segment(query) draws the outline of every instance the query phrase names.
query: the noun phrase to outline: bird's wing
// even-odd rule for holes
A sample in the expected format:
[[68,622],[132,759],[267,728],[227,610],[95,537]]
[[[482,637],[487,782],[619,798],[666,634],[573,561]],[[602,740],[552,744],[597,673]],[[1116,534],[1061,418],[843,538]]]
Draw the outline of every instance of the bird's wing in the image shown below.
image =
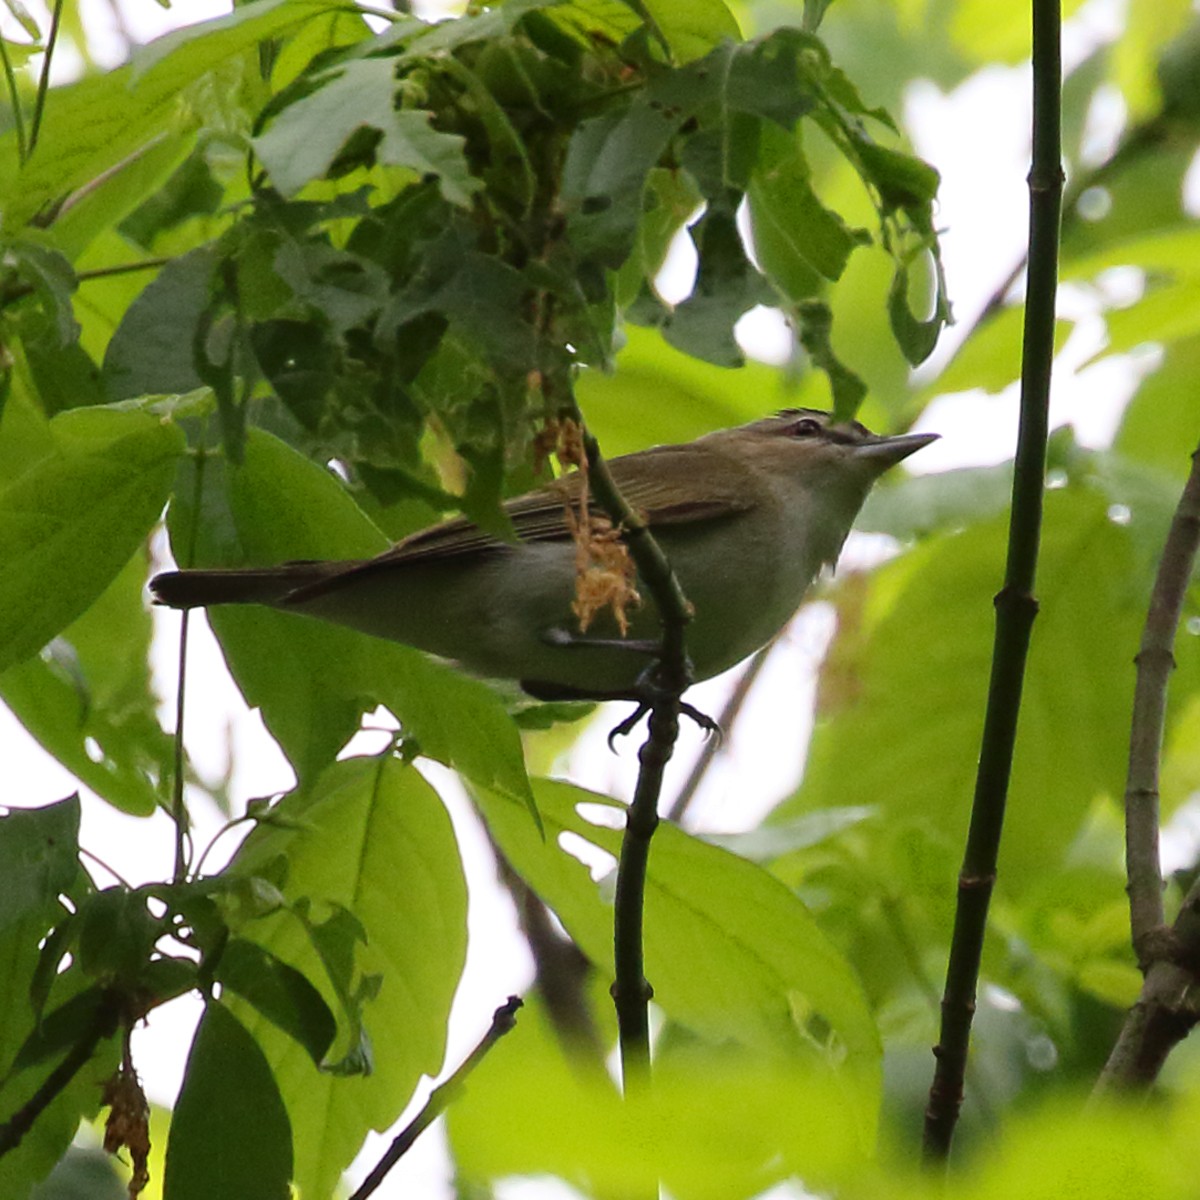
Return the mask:
[[[717,519],[742,511],[754,504],[755,487],[737,487],[742,472],[751,473],[725,456],[695,445],[685,448],[669,446],[613,459],[609,464],[614,480],[627,502],[653,527]],[[580,473],[574,472],[542,488],[505,502],[504,509],[521,541],[565,541],[570,535],[565,513],[566,504],[577,506],[582,483]],[[411,535],[369,563],[374,567],[422,561],[445,560],[506,544],[461,516]],[[703,500],[680,500],[678,483],[666,483],[664,479],[690,479],[703,478],[706,495]],[[706,470],[707,457],[719,458],[719,470]],[[685,462],[673,465],[671,459],[683,453]]]
[[[693,444],[687,447],[667,446],[610,460],[609,468],[623,496],[652,528],[721,519],[751,508],[758,492],[751,469],[721,452]],[[452,562],[485,550],[502,551],[506,544],[461,516],[410,535],[379,556],[350,566],[290,592],[286,604],[299,604],[336,590],[363,576],[419,563]],[[577,471],[540,489],[508,501],[504,507],[521,541],[557,541],[571,537],[564,510],[567,503],[577,504],[582,483]],[[680,499],[678,483],[665,484],[664,479],[703,479],[704,500]],[[674,457],[683,454],[683,461],[672,463]]]

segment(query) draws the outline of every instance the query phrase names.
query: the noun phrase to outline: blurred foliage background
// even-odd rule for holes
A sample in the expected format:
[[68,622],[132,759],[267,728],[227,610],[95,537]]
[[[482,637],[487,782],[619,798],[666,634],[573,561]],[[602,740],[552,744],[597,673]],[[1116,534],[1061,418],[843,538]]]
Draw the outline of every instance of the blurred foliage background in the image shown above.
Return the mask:
[[[967,0],[506,4],[437,26],[314,0],[264,0],[100,62],[75,3],[62,4],[56,56],[79,76],[37,95],[48,14],[6,5],[0,259],[0,699],[94,803],[145,816],[171,803],[173,721],[151,683],[150,534],[165,512],[173,557],[198,564],[364,555],[452,510],[499,530],[499,501],[535,481],[537,430],[573,394],[608,454],[686,438],[787,405],[837,406],[882,431],[917,424],[955,434],[966,465],[885,483],[858,522],[882,552],[851,561],[819,595],[831,632],[812,703],[811,738],[777,748],[804,772],[793,794],[768,796],[750,774],[735,785],[762,825],[724,838],[664,827],[653,849],[647,959],[661,1013],[658,1108],[631,1113],[606,1086],[610,902],[565,845],[572,836],[612,852],[611,799],[525,773],[554,775],[587,714],[529,705],[409,651],[266,613],[223,613],[212,622],[231,673],[296,772],[214,885],[174,878],[166,861],[154,897],[78,866],[78,811],[12,779],[4,803],[43,812],[43,824],[4,827],[12,878],[0,924],[5,1021],[0,1022],[0,1120],[21,1107],[96,1016],[73,997],[140,996],[145,1011],[186,990],[212,991],[218,943],[239,942],[193,1049],[166,1165],[166,1196],[332,1193],[369,1130],[394,1123],[422,1075],[442,1071],[446,1021],[467,948],[462,860],[439,796],[408,764],[420,755],[457,769],[505,862],[541,974],[516,1029],[488,1057],[448,1120],[459,1195],[520,1194],[496,1180],[549,1173],[586,1194],[619,1194],[653,1166],[676,1196],[756,1196],[774,1185],[873,1196],[926,1194],[914,1163],[982,717],[995,593],[1004,563],[1009,447],[995,444],[995,405],[1011,404],[1021,362],[1019,262],[980,283],[967,249],[938,255],[937,163],[914,155],[921,95],[958,96],[1029,59],[1026,7]],[[1061,358],[1060,388],[1123,375],[1130,395],[1095,398],[1120,416],[1110,441],[1059,428],[1052,441],[1039,602],[954,1187],[962,1194],[1190,1195],[1184,1162],[1196,1128],[1195,1049],[1183,1044],[1160,1085],[1172,1102],[1151,1113],[1084,1113],[1081,1104],[1141,983],[1129,945],[1120,816],[1133,666],[1157,555],[1200,432],[1200,243],[1196,157],[1200,126],[1200,23],[1193,3],[1108,4],[1069,2],[1062,341],[1090,330],[1095,349]],[[1190,609],[1177,653],[1162,777],[1174,904],[1193,878],[1200,727],[1200,616]],[[95,1160],[73,1151],[44,1184],[121,1055],[108,1029],[84,1070],[0,1165],[3,1194],[64,1197]],[[401,755],[334,760],[380,704],[402,723]],[[247,802],[189,768],[189,803],[241,818]],[[792,332],[766,363],[750,312],[782,312]],[[1027,107],[1015,103],[978,131],[1027,130]],[[211,1175],[214,1144],[229,1146],[230,1176]],[[699,270],[662,267],[692,245]],[[238,1140],[253,1117],[275,1134]],[[311,1030],[336,1015],[333,1046]]]

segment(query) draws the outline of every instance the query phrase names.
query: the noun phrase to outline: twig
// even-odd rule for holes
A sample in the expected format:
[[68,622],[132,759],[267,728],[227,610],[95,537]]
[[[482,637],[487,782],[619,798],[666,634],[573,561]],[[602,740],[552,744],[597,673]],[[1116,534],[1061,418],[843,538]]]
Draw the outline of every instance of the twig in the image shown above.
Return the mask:
[[1161,954],[1149,967],[1138,999],[1128,1013],[1121,1031],[1093,1092],[1093,1099],[1117,1089],[1145,1089],[1155,1082],[1171,1050],[1184,1039],[1200,1019],[1200,879],[1190,890],[1164,944]]
[[4,39],[0,37],[0,63],[2,63],[5,79],[13,114],[14,129],[18,152],[18,162],[23,165],[28,155],[23,109],[11,60]]
[[[186,878],[188,867],[187,841],[188,835],[184,785],[184,732],[186,705],[186,671],[190,612],[185,610],[182,615],[180,630],[178,665],[178,688],[174,745],[172,815],[175,826],[174,881],[179,884]],[[206,457],[202,447],[196,457],[193,491],[193,517],[189,534],[184,566],[188,568],[194,566]]]
[[[168,258],[158,258],[78,272],[75,276],[75,284],[92,280],[153,269],[165,265],[172,260]],[[31,282],[16,282],[0,291],[0,309],[36,293],[37,287]]]
[[1156,576],[1139,651],[1135,660],[1137,667],[1125,801],[1127,888],[1129,894],[1132,941],[1140,963],[1149,966],[1148,943],[1164,926],[1159,840],[1159,768],[1165,720],[1168,681],[1175,664],[1173,646],[1200,539],[1200,448],[1192,456],[1192,468],[1171,524]]
[[[1067,190],[1063,203],[1062,229],[1065,234],[1079,220],[1077,204],[1085,192],[1106,182],[1159,146],[1167,135],[1165,124],[1161,115],[1132,128],[1112,155],[1093,169],[1075,179]],[[1003,310],[1007,296],[1025,268],[1028,260],[1027,256],[1016,263],[1001,283],[996,287],[963,339],[967,341],[974,333]]]
[[56,0],[51,20],[30,127],[26,158],[32,155],[36,147],[40,130],[49,83],[50,70],[61,22],[63,0]]
[[7,1121],[0,1125],[0,1157],[17,1148],[42,1112],[61,1094],[92,1057],[98,1045],[117,1030],[119,1019],[119,1006],[110,997],[99,1008],[90,1027],[20,1109]]
[[1173,648],[1200,541],[1200,447],[1192,454],[1192,467],[1171,524],[1157,571],[1138,656],[1125,803],[1127,872],[1132,942],[1145,978],[1141,995],[1130,1011],[1095,1089],[1099,1095],[1113,1086],[1147,1086],[1155,1080],[1169,1052],[1198,1021],[1200,1000],[1200,880],[1192,887],[1172,928],[1165,928],[1159,848],[1159,773],[1169,677],[1175,665]]
[[546,1014],[561,1044],[573,1061],[594,1064],[602,1070],[607,1051],[591,1013],[588,1002],[588,986],[593,969],[590,961],[573,941],[558,930],[546,905],[516,871],[497,845],[491,841],[500,880],[508,891],[516,907],[518,923],[533,956],[535,970],[534,985],[545,1007]]
[[648,736],[639,751],[639,775],[628,813],[619,859],[614,904],[614,948],[615,978],[612,991],[617,1017],[623,1083],[626,1094],[649,1082],[650,1061],[648,1004],[653,992],[644,972],[643,933],[645,885],[650,843],[659,820],[657,810],[664,772],[677,740],[681,696],[691,681],[683,634],[693,612],[667,560],[644,521],[621,496],[596,441],[575,409],[570,415],[581,424],[592,494],[621,533],[644,583],[652,595],[662,622],[662,642],[658,665],[657,692],[650,709]]
[[476,1047],[450,1077],[433,1090],[421,1110],[393,1141],[387,1151],[349,1200],[363,1200],[372,1195],[389,1172],[422,1134],[450,1104],[462,1087],[467,1077],[496,1043],[516,1025],[516,1013],[522,1006],[522,999],[511,995],[506,1002],[495,1010],[490,1027]]
[[[728,735],[734,726],[747,699],[781,635],[777,635],[755,653],[737,681],[717,721],[721,734]],[[678,824],[689,808],[723,744],[720,734],[706,739],[688,777],[669,809],[667,819]]]
[[1020,423],[1016,453],[1005,582],[995,600],[996,620],[991,673],[970,824],[958,889],[958,898],[944,993],[939,1044],[935,1049],[936,1065],[926,1112],[923,1153],[927,1161],[947,1158],[961,1106],[967,1055],[990,898],[994,885],[1027,654],[1037,603],[1033,596],[1041,523],[1055,311],[1063,173],[1061,163],[1061,17],[1057,0],[1033,0],[1033,156],[1030,177],[1030,245],[1022,363]]

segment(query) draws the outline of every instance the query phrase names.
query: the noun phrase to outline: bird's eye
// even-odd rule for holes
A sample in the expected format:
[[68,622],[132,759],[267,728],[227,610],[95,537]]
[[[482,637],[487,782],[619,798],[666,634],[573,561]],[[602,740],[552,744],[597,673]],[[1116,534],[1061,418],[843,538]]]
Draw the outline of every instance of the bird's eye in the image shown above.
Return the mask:
[[805,418],[795,422],[790,431],[792,436],[803,438],[816,436],[822,432],[822,424],[814,418]]

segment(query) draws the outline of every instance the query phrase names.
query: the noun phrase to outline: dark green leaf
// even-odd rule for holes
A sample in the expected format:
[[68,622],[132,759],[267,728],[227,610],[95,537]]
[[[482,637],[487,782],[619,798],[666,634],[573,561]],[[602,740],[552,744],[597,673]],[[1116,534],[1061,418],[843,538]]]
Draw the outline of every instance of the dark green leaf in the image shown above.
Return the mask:
[[[276,811],[296,824],[291,829],[260,824],[239,852],[232,870],[255,874],[284,854],[290,867],[285,892],[294,906],[309,897],[310,926],[317,925],[327,960],[334,962],[357,950],[347,994],[357,996],[375,1048],[375,1072],[368,1077],[345,1079],[319,1070],[294,1041],[242,1002],[236,1008],[263,1047],[279,1082],[295,1133],[297,1184],[306,1195],[329,1195],[369,1129],[388,1128],[404,1109],[421,1074],[435,1075],[441,1066],[448,1010],[461,974],[466,945],[466,890],[453,829],[438,797],[414,769],[386,756],[376,759],[351,759],[335,764],[307,791],[284,798]],[[281,912],[245,929],[244,933],[317,984],[331,1005],[340,1008],[308,929],[292,912]],[[362,994],[362,980],[380,974],[383,980],[373,1000]],[[335,1055],[348,1050],[355,1031],[347,1026],[332,1048]],[[321,926],[331,907],[347,914]],[[360,945],[350,909],[368,938]]]
[[831,337],[833,320],[832,312],[824,302],[814,300],[801,303],[795,311],[798,324],[799,341],[815,366],[824,371],[828,377],[833,395],[835,416],[841,420],[852,420],[867,392],[867,386],[859,376],[839,359],[834,350]]
[[734,335],[734,326],[743,314],[758,304],[769,303],[773,297],[763,278],[746,255],[733,212],[711,207],[690,230],[700,260],[692,294],[675,308],[663,328],[664,338],[676,348],[715,365],[729,367],[740,366],[745,359]]
[[849,230],[839,216],[822,205],[812,188],[810,169],[797,138],[768,126],[763,132],[764,152],[760,155],[749,194],[756,257],[771,282],[793,303],[814,296],[822,278],[833,280],[840,278],[853,247],[870,238],[863,230]]
[[39,951],[37,963],[30,983],[29,994],[30,1004],[35,1022],[40,1023],[47,999],[54,984],[65,954],[77,936],[79,924],[75,913],[65,915],[46,937]]
[[[874,1021],[852,970],[819,930],[809,911],[784,885],[766,871],[664,824],[657,833],[647,881],[645,935],[646,975],[653,981],[655,1000],[669,1016],[717,1045],[731,1039],[769,1055],[793,1056],[815,1048],[823,1060],[829,1052],[870,1093],[877,1088],[880,1047]],[[564,849],[563,834],[578,836],[616,856],[622,832],[580,814],[580,805],[596,805],[615,813],[621,805],[572,785],[536,780],[535,790],[548,834],[542,841],[521,828],[520,808],[492,794],[476,793],[490,832],[518,872],[556,914],[591,959],[607,973],[611,954],[611,903],[603,899],[585,866]],[[875,1119],[868,1102],[855,1119],[870,1127]]]
[[161,513],[184,441],[179,429],[142,412],[87,409],[61,414],[50,424],[58,449],[0,492],[0,561],[5,562],[5,581],[0,584],[0,671],[31,655],[89,607],[124,566]]
[[[246,608],[219,610],[212,618],[233,673],[250,704],[261,706],[266,724],[306,780],[322,770],[358,727],[360,716],[382,702],[392,710],[424,753],[456,767],[469,777],[483,776],[529,800],[519,737],[497,698],[484,686],[408,648],[293,615]],[[368,557],[386,548],[387,542],[331,475],[264,433],[251,434],[243,466],[222,482],[218,463],[207,464],[205,513],[197,544],[198,563],[233,565],[272,563],[289,559]],[[188,546],[194,514],[182,506],[194,491],[190,481],[178,488],[169,521],[174,544]]]
[[246,1000],[263,1016],[302,1045],[316,1063],[320,1065],[336,1034],[337,1026],[335,1018],[317,989],[299,972],[254,943],[240,938],[232,938],[224,947],[214,973],[215,979]]
[[183,1085],[171,1122],[163,1184],[163,1200],[288,1200],[293,1169],[293,1134],[279,1089],[259,1043],[221,1003],[209,1002],[188,1058]]
[[211,247],[202,247],[166,265],[129,308],[108,345],[103,366],[105,388],[114,400],[150,394],[185,393],[205,385],[197,368],[193,343],[200,320],[210,303],[216,257]]
[[111,993],[102,985],[94,985],[76,994],[45,1015],[21,1045],[12,1062],[13,1071],[21,1071],[61,1054],[99,1031],[111,1036],[117,1025],[118,1011]]
[[129,988],[139,979],[157,940],[165,931],[164,923],[150,913],[145,892],[127,890],[124,886],[115,885],[86,898],[79,910],[79,966],[85,973],[104,982],[114,982]]
[[432,129],[427,112],[395,109],[395,62],[388,57],[350,61],[319,82],[317,88],[284,109],[254,142],[255,150],[270,173],[274,184],[286,197],[294,194],[307,182],[324,176],[355,131],[366,127],[379,132],[371,151],[376,161],[411,170],[421,177],[435,176],[447,201],[464,208],[479,185],[469,174],[463,152],[463,138]]
[[[28,987],[39,957],[38,942],[53,921],[62,915],[61,907],[55,903],[0,933],[0,1113],[5,1121],[27,1103],[44,1082],[51,1067],[39,1062],[27,1070],[14,1069],[14,1060],[25,1044],[31,1057],[36,1038]],[[46,1177],[70,1146],[82,1120],[90,1120],[99,1109],[102,1081],[110,1074],[119,1058],[115,1038],[101,1043],[93,1057],[41,1115],[16,1148],[0,1158],[0,1192],[6,1199],[24,1197],[35,1182]],[[84,979],[80,972],[67,972],[59,978],[64,997]],[[74,1044],[70,1030],[79,1026],[64,1018],[62,1049]]]
[[37,809],[14,809],[0,819],[0,932],[50,903],[71,886],[78,873],[78,837],[80,810],[78,794],[59,802]]

